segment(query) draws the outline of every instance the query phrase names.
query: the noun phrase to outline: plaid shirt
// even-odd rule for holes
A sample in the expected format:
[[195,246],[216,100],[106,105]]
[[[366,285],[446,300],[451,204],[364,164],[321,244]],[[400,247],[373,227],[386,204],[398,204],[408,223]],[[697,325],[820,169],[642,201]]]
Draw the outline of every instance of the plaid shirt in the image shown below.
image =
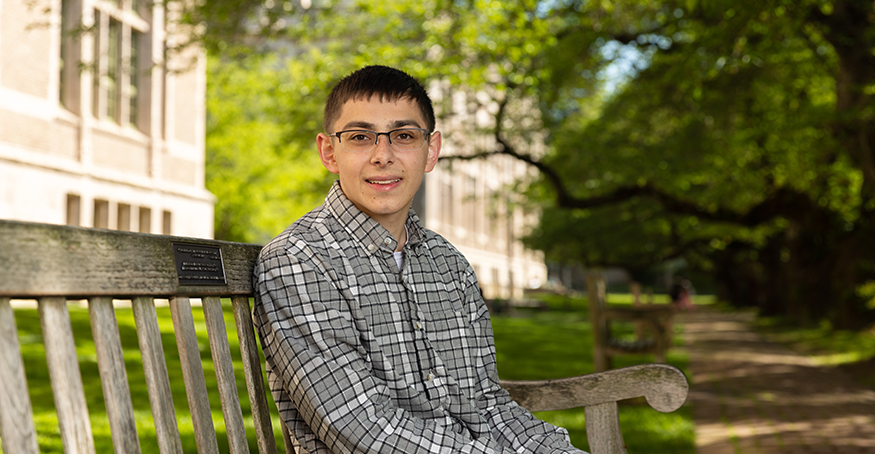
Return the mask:
[[495,452],[581,452],[570,445],[566,430],[544,423],[513,402],[499,385],[491,325],[473,270],[458,251],[443,238],[423,228],[412,210],[406,222],[408,233],[403,270],[399,271],[392,254],[398,243],[381,225],[356,208],[335,183],[323,204],[300,219],[262,249],[254,274],[256,297],[254,318],[264,351],[269,385],[280,413],[295,440],[299,452],[322,453],[370,452],[374,453]]

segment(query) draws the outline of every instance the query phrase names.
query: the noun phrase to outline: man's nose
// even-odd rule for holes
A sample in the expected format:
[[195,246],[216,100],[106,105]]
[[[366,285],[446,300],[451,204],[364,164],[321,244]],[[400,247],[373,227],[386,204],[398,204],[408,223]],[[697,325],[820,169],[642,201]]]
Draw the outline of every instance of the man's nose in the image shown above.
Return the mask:
[[[390,142],[389,135],[386,133],[377,134],[376,143],[371,154],[371,162],[375,164],[380,164],[384,165],[394,161],[394,150]],[[386,138],[381,138],[380,136],[385,134]]]

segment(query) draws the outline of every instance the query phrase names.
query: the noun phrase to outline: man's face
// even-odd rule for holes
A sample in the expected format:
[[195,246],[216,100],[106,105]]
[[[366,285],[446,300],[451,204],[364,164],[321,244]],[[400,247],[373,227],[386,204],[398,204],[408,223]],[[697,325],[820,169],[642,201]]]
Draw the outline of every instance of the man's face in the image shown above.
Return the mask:
[[[323,134],[317,135],[317,144],[323,165],[331,172],[339,175],[341,187],[346,197],[362,211],[390,230],[400,227],[406,219],[408,210],[426,172],[432,171],[438,159],[441,141],[440,133],[436,132],[422,148],[411,151],[397,151],[391,147],[386,135],[379,136],[378,144],[367,152],[347,152],[338,140]],[[385,101],[373,96],[370,100],[350,100],[344,104],[331,132],[353,129],[360,129],[384,132],[399,128],[427,128],[416,102],[408,99]]]

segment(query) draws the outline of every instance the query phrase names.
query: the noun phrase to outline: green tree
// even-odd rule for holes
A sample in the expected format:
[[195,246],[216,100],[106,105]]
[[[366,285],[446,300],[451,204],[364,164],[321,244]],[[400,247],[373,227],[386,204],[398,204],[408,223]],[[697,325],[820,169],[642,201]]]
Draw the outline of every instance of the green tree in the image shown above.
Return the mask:
[[217,198],[215,210],[215,236],[219,239],[256,243],[265,243],[297,218],[319,205],[331,178],[321,165],[315,146],[315,136],[321,129],[321,117],[318,113],[325,95],[319,92],[322,85],[309,69],[293,59],[283,62],[269,56],[253,55],[239,61],[210,58],[208,72],[206,165],[207,187]]
[[[474,132],[494,136],[494,148],[481,148],[455,131],[444,131],[447,141],[469,146],[463,159],[508,155],[532,164],[540,177],[519,186],[531,203],[544,204],[542,221],[527,240],[554,258],[592,265],[622,265],[636,271],[677,257],[714,275],[726,298],[738,304],[758,304],[768,312],[788,314],[800,321],[826,318],[847,327],[872,315],[855,288],[875,279],[872,244],[875,179],[873,96],[875,89],[873,2],[860,0],[614,1],[525,1],[434,0],[426,1],[317,3],[264,21],[295,45],[281,48],[310,73],[307,95],[294,89],[275,98],[281,106],[297,106],[279,125],[295,133],[275,132],[285,139],[306,131],[294,126],[301,118],[322,117],[306,103],[352,69],[367,63],[395,65],[423,79],[467,93],[463,106],[444,96],[438,103],[445,118],[459,110],[486,109],[493,121]],[[532,152],[541,141],[549,145],[543,153]],[[291,83],[280,76],[274,86]]]
[[[873,315],[855,291],[860,284],[873,278],[873,184],[873,88],[875,84],[875,4],[863,1],[809,2],[770,1],[734,2],[610,2],[569,12],[588,28],[602,30],[594,40],[584,41],[574,30],[568,33],[583,57],[559,56],[569,62],[589,59],[594,51],[603,55],[609,43],[634,55],[628,79],[610,95],[596,115],[582,110],[554,116],[552,153],[538,161],[554,199],[529,242],[558,258],[577,258],[586,264],[640,267],[678,256],[714,274],[727,297],[738,304],[758,304],[768,313],[788,314],[800,322],[826,318],[841,326],[857,325]],[[551,76],[559,91],[574,87],[577,72],[552,71]],[[544,112],[551,113],[568,100],[551,104],[547,98]]]

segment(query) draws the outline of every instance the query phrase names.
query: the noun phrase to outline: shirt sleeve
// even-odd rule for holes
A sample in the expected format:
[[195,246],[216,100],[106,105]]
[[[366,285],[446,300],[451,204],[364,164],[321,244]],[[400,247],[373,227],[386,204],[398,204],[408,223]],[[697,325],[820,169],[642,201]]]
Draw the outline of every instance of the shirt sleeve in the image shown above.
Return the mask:
[[[371,373],[367,350],[362,344],[359,329],[348,310],[347,303],[325,273],[286,254],[269,254],[257,263],[254,276],[256,295],[254,317],[263,348],[271,391],[280,409],[291,407],[299,419],[304,421],[314,439],[296,440],[310,452],[360,452],[401,453],[452,452],[480,453],[509,452],[491,437],[472,439],[429,420],[418,418],[392,403],[386,384]],[[297,422],[286,420],[290,426]],[[291,427],[293,434],[301,435]]]
[[475,310],[472,321],[478,344],[477,369],[479,373],[477,379],[479,388],[477,405],[492,429],[494,438],[502,445],[510,448],[515,452],[534,453],[569,454],[586,453],[572,445],[567,431],[563,428],[557,427],[538,419],[529,411],[515,403],[504,389],[500,387],[494,343],[494,338],[489,314],[482,299],[472,270],[467,275],[468,285],[466,291],[466,298],[471,301]]

